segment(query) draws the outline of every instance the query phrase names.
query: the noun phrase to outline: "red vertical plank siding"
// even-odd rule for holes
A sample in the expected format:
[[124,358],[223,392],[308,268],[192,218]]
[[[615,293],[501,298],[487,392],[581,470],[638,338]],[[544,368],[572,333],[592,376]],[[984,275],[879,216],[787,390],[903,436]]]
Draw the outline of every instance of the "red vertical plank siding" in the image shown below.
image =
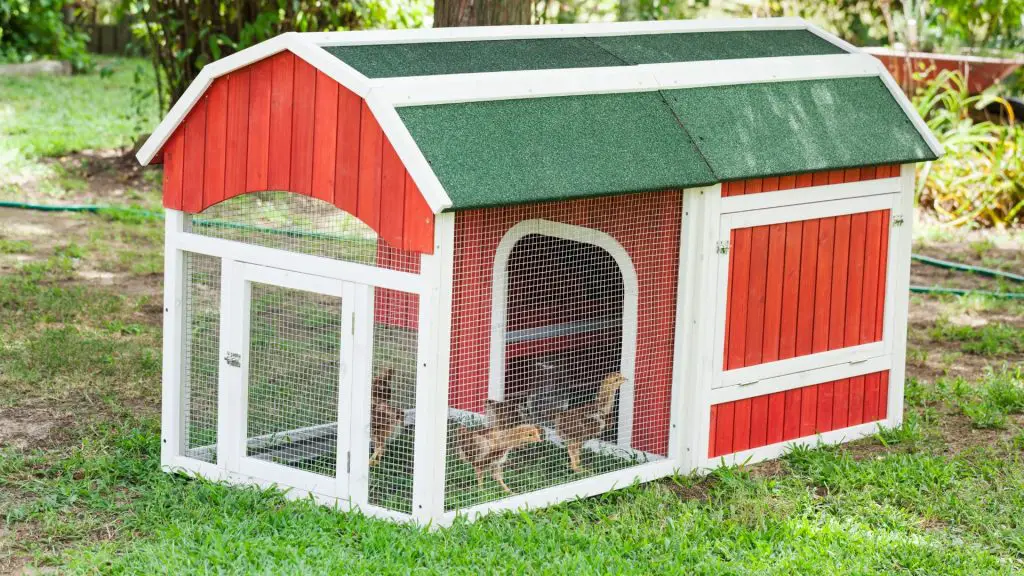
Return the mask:
[[291,52],[284,52],[272,57],[272,83],[271,98],[268,178],[267,189],[280,191],[289,190],[291,166],[292,127],[293,113],[292,107],[294,88],[294,70],[295,58]]
[[434,250],[434,214],[411,178],[407,173],[405,187],[405,207],[403,244],[405,250],[428,254],[432,254]]
[[880,377],[876,374],[869,374],[864,377],[864,385],[863,422],[871,422],[879,419],[879,404],[878,399],[880,384]]
[[848,287],[851,237],[851,215],[835,217],[834,251],[833,255],[831,301],[829,312],[829,327],[828,350],[843,348],[846,334],[845,328],[846,316],[847,291]]
[[203,171],[204,167],[207,98],[203,97],[195,105],[185,120],[183,129],[184,135],[184,160],[182,202],[182,210],[192,213],[201,211],[203,207],[202,203],[203,199],[202,190],[204,179]]
[[735,403],[727,403],[719,406],[717,413],[717,421],[715,445],[715,449],[716,455],[720,455],[732,453],[736,451],[733,447],[734,421]]
[[252,72],[247,68],[232,73],[229,78],[227,124],[226,128],[227,134],[225,166],[224,200],[246,192],[248,132],[250,101],[250,87]]
[[[865,417],[863,422],[850,422],[846,425],[837,425],[834,421],[828,426],[817,424],[805,425],[798,433],[790,431],[792,425],[788,421],[789,414],[793,411],[788,405],[778,410],[786,414],[787,424],[782,437],[769,435],[763,437],[755,435],[755,428],[763,423],[753,412],[746,414],[746,408],[767,400],[769,407],[784,397],[779,392],[735,401],[711,405],[711,417],[712,429],[709,436],[708,453],[710,457],[716,457],[809,436],[840,429],[860,423],[877,421],[885,418],[884,410],[874,412],[872,417]],[[844,380],[838,380],[794,389],[786,392],[797,392],[792,396],[785,396],[785,402],[799,402],[801,398],[811,397],[815,398],[820,397],[820,390],[825,386],[838,387]],[[863,376],[867,382],[883,382],[882,388],[887,388],[888,370]],[[873,401],[875,405],[886,398],[886,390],[876,386]],[[750,419],[749,440],[745,442],[743,436],[749,429],[740,422],[745,415]],[[819,414],[816,408],[809,411],[810,417],[815,417]],[[723,431],[723,425],[727,420],[730,425]],[[769,414],[774,410],[770,407]]]
[[809,187],[814,185],[813,175],[809,173],[806,173],[797,175],[795,183],[795,188],[800,188]]
[[362,116],[362,101],[356,94],[343,87],[339,87],[338,100],[338,122],[336,170],[334,204],[345,211],[355,215],[358,207],[358,188],[360,157],[360,139]]
[[820,220],[810,220],[803,223],[802,227],[801,248],[801,259],[799,267],[799,284],[797,326],[795,349],[797,356],[808,355],[814,351],[815,304],[818,291],[818,281],[817,266],[819,247]]
[[381,173],[382,169],[383,135],[380,127],[367,105],[363,102],[360,137],[358,190],[357,207],[356,213],[359,218],[375,229],[379,228],[380,215]]
[[314,117],[315,121],[313,137],[312,172],[311,194],[314,198],[333,203],[335,190],[336,150],[338,139],[338,93],[339,85],[321,72],[317,71],[315,94]]
[[[797,337],[799,301],[801,286],[801,244],[803,235],[804,223],[794,222],[786,225],[786,237],[781,317],[779,344],[779,359],[788,359],[797,355]],[[790,390],[783,393],[783,421],[781,435],[776,441],[795,438],[799,434],[800,411],[800,390]],[[769,441],[772,441],[773,428],[769,425]],[[813,294],[812,286],[808,293]]]
[[269,59],[252,65],[249,91],[248,124],[248,135],[246,165],[246,191],[258,191],[268,189],[271,108],[272,92],[273,60]]
[[164,165],[163,176],[163,191],[165,207],[178,210],[182,209],[183,172],[184,160],[183,154],[184,146],[184,134],[182,130],[177,130],[169,139],[163,150],[163,161]]
[[729,281],[729,297],[732,308],[729,313],[730,323],[728,327],[728,337],[729,347],[726,351],[725,359],[726,369],[734,369],[744,366],[745,354],[745,333],[748,300],[751,247],[751,228],[733,230],[731,243],[734,247],[730,252],[734,260],[732,264],[733,274]]
[[875,340],[879,340],[883,338],[884,332],[884,312],[885,308],[888,304],[886,300],[887,262],[889,247],[889,231],[890,211],[885,209],[882,213],[882,223],[880,233],[879,261],[878,266],[879,274],[875,316]]
[[[869,213],[861,213],[852,215],[851,222],[849,270],[848,274],[846,331],[844,346],[855,346],[861,343],[861,326],[864,316],[863,299],[866,262],[866,245]],[[854,425],[862,422],[864,401],[864,376],[850,378],[849,389],[848,412],[844,421]],[[838,413],[835,418],[840,419]]]
[[818,246],[814,303],[814,322],[812,346],[812,352],[822,352],[828,350],[829,346],[830,311],[832,307],[831,298],[832,294],[835,232],[835,218],[824,218],[819,221],[818,232]]
[[[766,282],[764,302],[764,324],[762,342],[761,362],[771,362],[779,359],[783,300],[786,238],[786,223],[769,226],[769,233]],[[779,392],[777,400],[774,396],[754,399],[752,408],[751,445],[763,445],[769,437],[781,439],[783,423],[783,394]],[[778,180],[766,179],[766,186],[778,186]],[[762,413],[764,419],[763,428],[761,423]]]
[[[768,398],[768,407],[767,424],[765,436],[763,444],[772,444],[783,441],[783,437],[785,420],[785,410],[786,392],[772,393]],[[752,436],[752,443],[756,440],[752,434]]]
[[226,146],[227,142],[227,113],[229,82],[227,77],[222,77],[215,80],[207,93],[207,125],[206,129],[204,163],[203,206],[209,206],[224,200]]
[[884,231],[883,211],[868,213],[866,225],[863,290],[859,336],[858,343],[868,343],[876,340],[876,313],[880,303],[878,289],[879,282],[882,276],[879,266],[881,259],[881,236]]
[[748,280],[745,337],[744,357],[743,366],[751,366],[762,362],[762,351],[763,335],[765,327],[765,308],[766,286],[770,231],[768,226],[759,226],[752,229],[750,256],[750,269]]
[[294,91],[292,105],[292,129],[290,191],[311,196],[314,134],[316,85],[317,71],[303,59],[296,57],[294,71]]
[[796,188],[796,183],[797,179],[796,175],[788,175],[780,177],[779,190],[790,190]]
[[801,432],[802,420],[802,410],[803,402],[801,390],[797,389],[787,390],[784,394],[784,409],[785,413],[784,417],[782,441],[785,441],[800,437]]
[[390,142],[385,137],[382,165],[381,206],[380,235],[385,241],[393,246],[402,246],[405,214],[405,195],[406,173],[402,163]]

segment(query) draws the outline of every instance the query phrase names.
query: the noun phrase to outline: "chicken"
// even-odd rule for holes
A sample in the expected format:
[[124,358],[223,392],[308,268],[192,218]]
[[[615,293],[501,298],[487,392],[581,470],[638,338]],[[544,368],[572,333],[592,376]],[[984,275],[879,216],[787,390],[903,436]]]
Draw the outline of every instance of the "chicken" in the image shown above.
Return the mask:
[[607,375],[602,381],[595,401],[589,404],[568,409],[557,414],[555,424],[556,433],[565,442],[569,457],[572,470],[578,473],[583,471],[580,462],[580,452],[583,442],[598,437],[608,426],[616,392],[626,380],[621,373],[614,372]]
[[471,465],[475,471],[478,487],[482,488],[484,483],[484,474],[489,471],[496,482],[508,493],[513,492],[503,480],[503,466],[511,450],[542,441],[541,429],[537,426],[528,424],[521,424],[510,428],[492,426],[476,429],[461,427],[457,431],[456,446],[458,456]]
[[385,453],[387,441],[403,419],[403,412],[390,404],[392,395],[391,382],[394,369],[388,368],[381,374],[375,377],[371,384],[371,436],[373,447],[373,453],[369,462],[370,467],[377,465]]

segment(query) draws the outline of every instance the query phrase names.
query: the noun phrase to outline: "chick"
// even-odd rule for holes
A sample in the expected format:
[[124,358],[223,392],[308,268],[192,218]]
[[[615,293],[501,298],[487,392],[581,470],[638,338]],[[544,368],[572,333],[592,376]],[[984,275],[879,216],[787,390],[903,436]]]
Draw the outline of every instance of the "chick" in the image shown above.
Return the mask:
[[456,439],[456,447],[458,455],[475,469],[478,487],[482,488],[484,483],[484,474],[489,471],[497,483],[508,493],[513,492],[503,480],[503,467],[510,451],[529,444],[541,442],[543,434],[538,426],[527,424],[520,424],[510,428],[488,427],[479,429],[459,428]]
[[403,419],[403,412],[390,404],[392,396],[391,381],[394,369],[388,368],[381,374],[374,378],[371,384],[371,437],[373,445],[373,453],[369,462],[370,467],[377,465],[385,453],[387,441]]
[[580,449],[585,441],[598,437],[608,426],[616,392],[626,380],[621,373],[614,372],[606,375],[601,384],[595,401],[589,404],[568,409],[561,412],[556,416],[555,429],[558,435],[566,444],[572,470],[578,473],[583,471],[580,462]]

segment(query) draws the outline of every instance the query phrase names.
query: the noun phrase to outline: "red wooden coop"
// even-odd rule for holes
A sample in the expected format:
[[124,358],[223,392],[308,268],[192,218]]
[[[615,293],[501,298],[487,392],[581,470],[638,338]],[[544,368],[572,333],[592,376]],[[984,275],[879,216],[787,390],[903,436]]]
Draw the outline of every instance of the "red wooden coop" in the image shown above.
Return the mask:
[[163,465],[213,479],[267,485],[386,518],[448,524],[458,516],[542,506],[672,474],[776,457],[792,446],[854,440],[901,421],[914,163],[935,159],[942,151],[880,62],[799,19],[769,19],[286,34],[207,65],[138,154],[142,164],[163,163],[166,246]]

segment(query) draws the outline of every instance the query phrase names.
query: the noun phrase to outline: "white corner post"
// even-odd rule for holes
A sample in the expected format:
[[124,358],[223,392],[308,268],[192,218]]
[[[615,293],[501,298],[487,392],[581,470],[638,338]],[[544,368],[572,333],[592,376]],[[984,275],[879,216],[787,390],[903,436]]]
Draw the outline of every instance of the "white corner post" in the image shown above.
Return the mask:
[[892,214],[890,242],[895,243],[895,261],[890,265],[893,269],[893,285],[885,290],[889,296],[893,314],[893,325],[892,365],[890,371],[886,426],[896,427],[902,424],[903,420],[908,320],[909,311],[911,254],[913,238],[912,224],[914,220],[914,197],[916,169],[914,164],[903,164],[900,169],[901,190],[898,203],[899,208]]
[[186,229],[186,217],[182,211],[167,209],[165,213],[165,223],[163,321],[162,399],[161,446],[161,466],[172,467],[183,452],[183,440],[182,427],[184,420],[182,397],[182,377],[184,301],[184,257],[182,251],[178,249],[175,240]]
[[454,255],[454,213],[435,214],[434,254],[421,256],[421,276],[423,284],[419,302],[417,379],[416,384],[416,422],[414,444],[412,515],[416,522],[425,526],[437,526],[444,516],[446,446],[453,265]]
[[711,385],[714,373],[714,338],[707,336],[714,333],[716,308],[713,304],[717,293],[717,260],[714,256],[720,221],[721,185],[684,190],[683,196],[683,218],[681,236],[680,261],[673,374],[672,417],[670,458],[677,462],[679,471],[685,473],[700,468],[706,461],[710,427]]

